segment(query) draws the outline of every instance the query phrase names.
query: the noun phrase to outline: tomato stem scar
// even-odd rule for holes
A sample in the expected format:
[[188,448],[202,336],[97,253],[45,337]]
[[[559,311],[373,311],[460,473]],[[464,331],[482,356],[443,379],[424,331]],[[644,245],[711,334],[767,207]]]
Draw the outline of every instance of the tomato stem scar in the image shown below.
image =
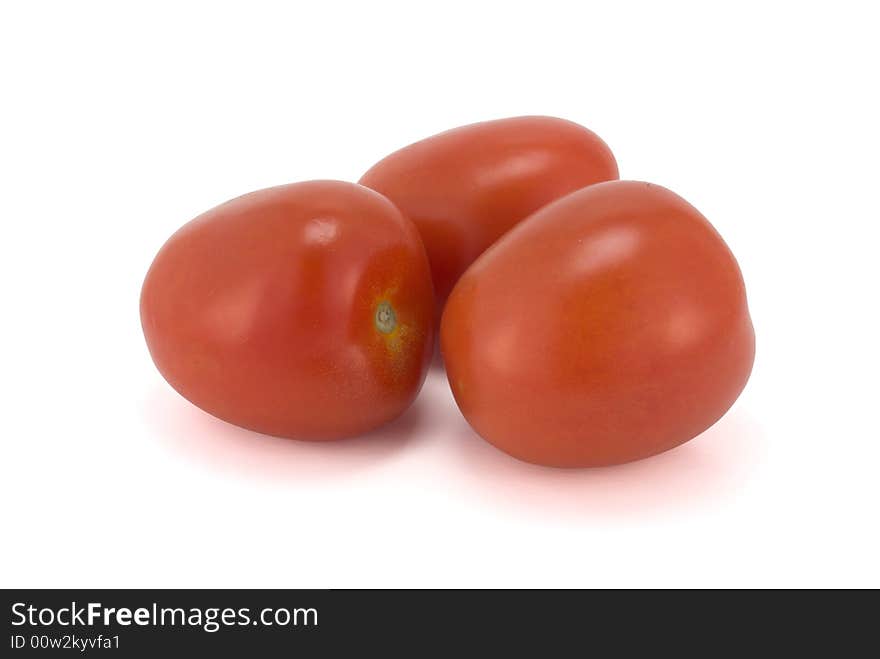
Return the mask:
[[374,319],[374,323],[378,331],[384,334],[391,334],[397,326],[397,321],[396,314],[390,303],[386,301],[382,301],[377,306]]

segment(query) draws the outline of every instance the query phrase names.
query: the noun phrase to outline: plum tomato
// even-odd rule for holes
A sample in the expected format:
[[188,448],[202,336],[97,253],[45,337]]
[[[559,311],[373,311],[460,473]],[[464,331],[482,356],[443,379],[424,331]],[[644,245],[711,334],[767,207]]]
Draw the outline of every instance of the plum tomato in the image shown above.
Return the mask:
[[449,381],[460,410],[478,434],[510,455],[535,464],[566,467],[600,466],[626,462],[659,453],[691,439],[716,422],[736,400],[749,377],[754,358],[755,340],[741,272],[733,254],[704,216],[679,196],[660,186],[635,181],[614,181],[587,187],[547,205],[505,235],[469,267],[452,292],[442,318],[440,341]]
[[455,283],[470,263],[503,234],[527,216],[556,198],[594,183],[618,178],[617,164],[607,145],[590,130],[569,121],[551,117],[527,116],[478,123],[453,129],[415,143],[391,154],[376,164],[361,177],[360,183],[387,196],[416,224],[427,250],[438,302],[441,307]]
[[360,185],[336,181],[311,181],[275,187],[247,194],[208,211],[179,229],[158,252],[143,285],[140,306],[142,326],[152,358],[162,375],[180,394],[205,411],[238,426],[273,435],[305,439],[330,439],[354,435],[377,427],[402,413],[413,401],[423,383],[433,346],[434,301],[428,261],[416,229],[388,199]]

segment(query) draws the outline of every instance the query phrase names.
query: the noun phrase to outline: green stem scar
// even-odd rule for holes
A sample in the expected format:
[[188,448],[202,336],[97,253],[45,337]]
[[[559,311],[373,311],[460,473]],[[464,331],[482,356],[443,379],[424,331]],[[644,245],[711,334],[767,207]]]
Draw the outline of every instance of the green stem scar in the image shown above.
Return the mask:
[[384,334],[391,334],[397,326],[397,321],[396,314],[390,303],[386,301],[382,301],[377,306],[374,319],[374,323],[378,331]]

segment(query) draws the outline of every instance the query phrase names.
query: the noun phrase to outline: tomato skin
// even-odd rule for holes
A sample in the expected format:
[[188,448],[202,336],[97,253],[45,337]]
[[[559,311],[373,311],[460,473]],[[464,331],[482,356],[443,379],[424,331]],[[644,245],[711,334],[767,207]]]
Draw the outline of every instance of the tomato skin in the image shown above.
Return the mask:
[[527,116],[478,123],[453,129],[412,144],[384,158],[363,175],[359,182],[383,194],[394,202],[417,226],[427,249],[438,303],[442,305],[455,283],[471,262],[504,233],[527,216],[556,198],[594,183],[618,178],[617,164],[609,148],[597,135],[577,124],[553,117]]
[[140,306],[142,325],[151,356],[162,375],[180,394],[204,410],[233,424],[268,434],[303,439],[330,439],[354,435],[377,427],[399,415],[412,403],[424,380],[433,346],[434,302],[427,259],[415,227],[386,198],[362,186],[338,181],[310,181],[271,188],[244,195],[206,212],[177,231],[159,251],[144,281]]
[[693,438],[718,420],[735,401],[749,377],[754,357],[754,335],[740,269],[723,240],[701,214],[680,197],[658,185],[629,181],[616,181],[594,185],[549,204],[508,233],[472,265],[454,288],[443,314],[440,337],[448,378],[458,405],[470,424],[483,438],[513,456],[539,465],[582,467],[618,464],[659,453]]

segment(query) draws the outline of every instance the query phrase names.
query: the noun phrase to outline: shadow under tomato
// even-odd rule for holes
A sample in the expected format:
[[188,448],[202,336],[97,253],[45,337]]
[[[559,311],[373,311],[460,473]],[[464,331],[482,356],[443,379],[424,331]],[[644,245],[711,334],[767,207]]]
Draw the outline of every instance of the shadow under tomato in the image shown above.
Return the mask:
[[613,517],[650,515],[691,511],[702,507],[715,508],[726,499],[734,497],[747,486],[752,472],[759,466],[765,447],[763,434],[758,424],[742,409],[735,408],[716,424],[696,438],[670,451],[642,460],[617,466],[588,469],[564,469],[543,467],[522,462],[511,457],[482,440],[462,419],[451,438],[457,449],[466,486],[476,491],[485,503],[503,509],[544,518]]
[[404,448],[417,433],[423,414],[418,400],[398,418],[380,429],[354,438],[331,441],[304,441],[270,436],[240,428],[209,415],[165,387],[156,386],[142,403],[142,413],[146,423],[155,430],[156,436],[165,441],[173,452],[209,467],[233,471],[245,475],[276,479],[280,481],[327,480],[335,477],[344,478],[355,472],[386,460]]
[[409,464],[409,469],[422,470],[433,480],[442,481],[450,496],[467,499],[474,505],[517,517],[578,523],[596,518],[627,518],[690,513],[702,509],[716,509],[746,490],[767,448],[761,426],[739,405],[703,434],[675,449],[647,459],[618,466],[592,469],[557,469],[528,464],[512,458],[484,441],[470,428],[456,407],[443,372],[432,371],[419,398],[401,417],[382,428],[357,438],[326,442],[306,442],[268,436],[238,428],[206,414],[164,386],[157,385],[142,403],[143,418],[170,452],[206,468],[223,470],[244,477],[280,483],[296,483],[347,479],[408,452],[421,458]]
[[431,373],[445,373],[445,366],[442,354],[439,349],[439,347],[436,347],[432,356],[429,368]]

